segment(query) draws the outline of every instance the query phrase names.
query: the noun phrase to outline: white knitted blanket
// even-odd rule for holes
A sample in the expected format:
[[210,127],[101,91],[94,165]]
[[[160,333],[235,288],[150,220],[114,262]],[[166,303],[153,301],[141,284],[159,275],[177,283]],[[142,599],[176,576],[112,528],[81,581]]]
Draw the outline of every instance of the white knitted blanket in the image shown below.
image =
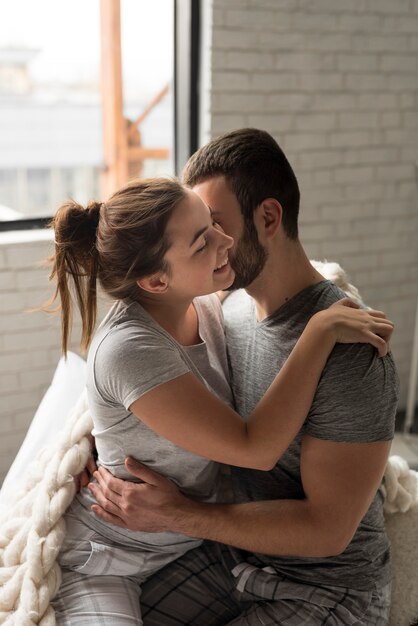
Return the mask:
[[50,602],[58,590],[61,579],[60,569],[56,561],[65,533],[64,514],[75,494],[74,478],[84,469],[90,450],[90,444],[87,435],[91,432],[92,423],[87,403],[86,391],[82,393],[58,439],[44,450],[29,467],[21,483],[16,485],[16,489],[2,503],[0,515],[0,623],[6,626],[55,626],[55,617]]

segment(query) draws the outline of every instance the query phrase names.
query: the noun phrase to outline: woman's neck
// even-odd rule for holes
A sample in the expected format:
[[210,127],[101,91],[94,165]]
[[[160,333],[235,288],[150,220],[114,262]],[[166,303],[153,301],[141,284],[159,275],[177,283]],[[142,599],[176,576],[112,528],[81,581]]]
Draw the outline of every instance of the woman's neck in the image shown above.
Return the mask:
[[198,317],[193,302],[174,303],[168,299],[147,297],[143,296],[140,301],[141,305],[157,323],[179,343],[186,346],[200,343],[199,328]]

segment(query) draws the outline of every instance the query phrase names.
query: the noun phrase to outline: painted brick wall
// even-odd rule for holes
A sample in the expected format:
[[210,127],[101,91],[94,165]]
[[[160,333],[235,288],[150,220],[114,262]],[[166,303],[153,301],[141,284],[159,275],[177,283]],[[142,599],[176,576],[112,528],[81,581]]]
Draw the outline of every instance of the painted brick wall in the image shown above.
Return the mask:
[[415,165],[418,155],[418,0],[357,0],[353,2],[336,2],[332,0],[213,0],[213,26],[210,43],[211,81],[206,90],[207,99],[205,119],[209,125],[205,135],[214,136],[231,129],[246,126],[264,128],[273,134],[285,151],[298,176],[302,192],[301,237],[311,258],[336,260],[341,263],[370,305],[384,309],[397,325],[393,347],[401,378],[403,405],[405,400],[411,354],[411,343],[418,290],[418,195]]
[[[46,302],[52,292],[52,286],[47,282],[48,270],[39,263],[52,252],[52,240],[50,232],[36,231],[20,232],[0,233],[0,484],[18,450],[41,399],[49,385],[60,356],[60,334],[59,319],[55,316],[39,312],[28,313],[28,309],[37,307]],[[79,321],[76,316],[71,350],[79,353],[77,346],[80,328]],[[108,305],[102,296],[100,308],[102,314]]]

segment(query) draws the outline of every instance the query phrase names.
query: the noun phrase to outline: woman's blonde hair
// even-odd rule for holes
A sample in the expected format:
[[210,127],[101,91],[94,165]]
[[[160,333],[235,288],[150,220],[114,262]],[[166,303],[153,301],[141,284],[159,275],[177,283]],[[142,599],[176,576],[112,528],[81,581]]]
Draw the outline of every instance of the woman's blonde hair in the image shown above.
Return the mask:
[[59,208],[50,225],[55,231],[55,252],[49,260],[53,267],[49,278],[56,281],[56,291],[43,310],[49,311],[56,300],[60,299],[62,352],[66,355],[71,332],[73,305],[74,298],[81,314],[82,326],[81,348],[86,351],[90,343],[95,325],[97,313],[97,279],[108,295],[115,299],[125,299],[138,300],[140,292],[137,280],[161,270],[170,271],[164,256],[171,244],[166,234],[167,223],[175,208],[186,196],[185,188],[177,181],[172,179],[157,178],[131,182],[117,192],[105,203],[91,202],[85,208],[71,199]]

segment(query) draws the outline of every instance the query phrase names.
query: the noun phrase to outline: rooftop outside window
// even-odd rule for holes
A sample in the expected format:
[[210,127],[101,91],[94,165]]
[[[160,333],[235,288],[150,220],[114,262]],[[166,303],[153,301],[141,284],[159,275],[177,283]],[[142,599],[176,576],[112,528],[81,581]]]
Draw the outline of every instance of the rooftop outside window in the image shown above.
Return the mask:
[[174,0],[76,0],[61,3],[53,0],[3,0],[0,9],[0,222],[50,217],[62,202],[71,196],[82,204],[93,198],[105,200],[109,190],[108,180],[112,165],[109,161],[109,142],[105,123],[110,113],[103,110],[109,105],[114,76],[105,73],[115,69],[108,57],[115,43],[110,41],[116,24],[109,23],[109,7],[120,9],[120,35],[121,49],[120,86],[123,93],[123,130],[127,151],[126,178],[174,174],[174,106],[173,89],[174,55]]

